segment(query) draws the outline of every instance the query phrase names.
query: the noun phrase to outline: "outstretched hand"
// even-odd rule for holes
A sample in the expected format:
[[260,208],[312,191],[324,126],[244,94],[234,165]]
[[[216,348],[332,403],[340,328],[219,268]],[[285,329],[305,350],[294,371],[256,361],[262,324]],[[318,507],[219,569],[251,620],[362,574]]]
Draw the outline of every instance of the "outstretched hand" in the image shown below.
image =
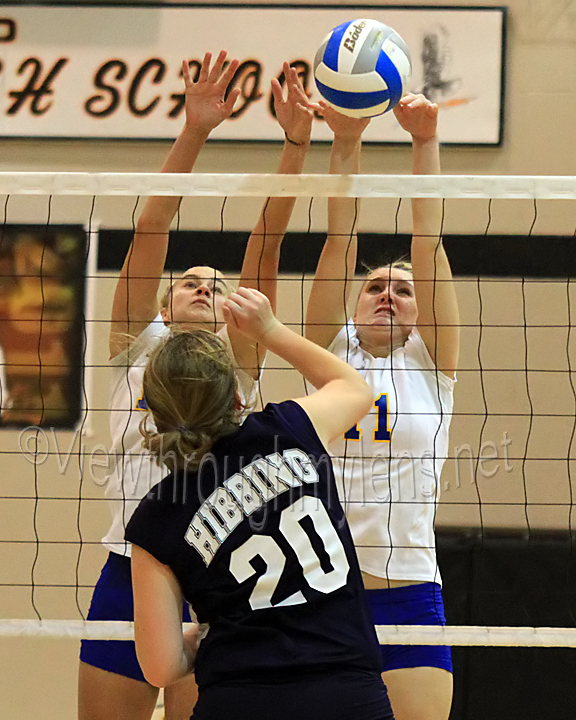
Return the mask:
[[282,87],[279,81],[275,77],[271,82],[271,87],[274,99],[274,104],[277,120],[287,136],[293,143],[306,144],[310,141],[311,129],[313,118],[313,110],[309,105],[307,97],[296,69],[284,62],[283,69],[288,96],[284,99]]
[[322,100],[312,107],[322,116],[334,134],[336,138],[345,139],[357,139],[361,137],[363,132],[370,123],[370,118],[357,118],[349,117],[339,112]]
[[393,111],[399,123],[403,129],[410,133],[413,139],[424,141],[430,140],[436,138],[438,117],[438,105],[430,101],[422,94],[407,93],[400,101]]
[[232,293],[223,306],[224,317],[227,324],[250,339],[256,342],[261,342],[266,334],[276,326],[280,324],[273,314],[270,302],[264,294],[255,289],[239,287],[236,292]]
[[211,68],[212,55],[208,51],[203,59],[198,78],[195,82],[191,79],[188,61],[183,62],[182,70],[185,86],[186,125],[208,133],[231,115],[235,103],[240,93],[240,89],[235,87],[225,99],[227,89],[239,65],[238,60],[234,59],[224,68],[227,56],[226,51],[222,50]]

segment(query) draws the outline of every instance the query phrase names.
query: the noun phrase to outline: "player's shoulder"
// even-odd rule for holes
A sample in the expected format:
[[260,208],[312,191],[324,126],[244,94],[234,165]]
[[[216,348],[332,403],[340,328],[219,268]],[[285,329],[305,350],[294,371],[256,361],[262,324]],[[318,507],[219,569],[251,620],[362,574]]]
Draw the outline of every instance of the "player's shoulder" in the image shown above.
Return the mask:
[[110,363],[113,367],[120,367],[124,368],[146,363],[149,354],[159,342],[168,337],[170,333],[170,328],[164,322],[160,314],[137,336],[131,338],[125,348],[117,355],[111,358]]

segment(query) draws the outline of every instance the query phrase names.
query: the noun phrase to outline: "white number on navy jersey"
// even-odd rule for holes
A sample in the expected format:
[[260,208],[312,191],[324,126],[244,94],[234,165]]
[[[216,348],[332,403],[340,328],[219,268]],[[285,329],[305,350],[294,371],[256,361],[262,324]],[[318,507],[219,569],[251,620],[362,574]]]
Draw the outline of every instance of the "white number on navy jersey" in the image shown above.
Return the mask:
[[[280,531],[294,551],[302,569],[304,578],[310,587],[320,592],[327,594],[345,585],[348,575],[349,567],[344,548],[324,505],[318,498],[305,496],[282,511],[279,527]],[[273,538],[266,535],[255,535],[231,553],[230,570],[239,584],[255,574],[251,561],[259,555],[266,565],[266,571],[259,577],[251,594],[249,602],[253,610],[306,603],[306,599],[300,590],[280,602],[272,603],[272,598],[280,579],[286,563],[286,556]],[[324,549],[329,558],[332,569],[327,572],[322,568],[320,559],[314,549],[310,538],[301,522],[305,518],[310,518],[316,533],[323,543]]]

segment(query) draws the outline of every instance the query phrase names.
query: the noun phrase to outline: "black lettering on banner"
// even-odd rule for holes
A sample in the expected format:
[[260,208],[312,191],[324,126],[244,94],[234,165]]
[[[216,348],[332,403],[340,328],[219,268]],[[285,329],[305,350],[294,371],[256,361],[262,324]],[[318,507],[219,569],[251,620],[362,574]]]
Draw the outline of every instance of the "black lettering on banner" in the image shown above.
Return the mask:
[[[126,76],[128,69],[126,63],[120,60],[110,60],[103,64],[97,71],[94,81],[94,86],[99,90],[105,91],[108,95],[100,94],[94,95],[85,102],[85,109],[88,114],[97,117],[107,117],[114,113],[120,103],[120,94],[117,88],[110,84],[107,77],[110,73],[112,80],[123,80]],[[97,105],[103,102],[108,103],[98,109]]]
[[43,71],[43,64],[38,58],[30,57],[23,62],[18,69],[17,74],[21,75],[31,68],[31,74],[25,87],[21,90],[15,91],[10,91],[9,96],[15,100],[5,113],[9,115],[14,115],[18,113],[27,99],[31,99],[30,110],[35,115],[42,115],[46,113],[52,105],[52,101],[47,101],[43,106],[39,103],[46,97],[54,94],[51,85],[62,69],[69,62],[68,58],[60,58],[54,65],[43,80],[41,78]]
[[17,35],[17,27],[15,21],[11,19],[7,18],[0,18],[0,42],[12,42],[16,39]]
[[[173,118],[179,117],[183,110],[185,105],[185,93],[172,93],[169,98],[174,102],[168,114],[168,117]],[[193,82],[197,82],[200,72],[202,62],[195,59],[188,61],[189,70],[191,79]],[[181,68],[179,76],[182,80],[183,77],[183,73]],[[224,68],[229,64],[226,62]]]
[[143,64],[135,75],[130,87],[128,95],[128,104],[131,114],[141,117],[149,115],[158,104],[160,97],[158,95],[144,107],[139,107],[137,103],[137,99],[141,86],[147,75],[153,72],[151,80],[152,84],[157,84],[161,83],[166,73],[166,65],[161,59],[150,59]]
[[[296,60],[290,63],[290,67],[295,68],[302,83],[306,96],[310,99],[309,85],[310,81],[311,69],[309,63],[304,60]],[[276,114],[274,104],[274,99],[272,94],[270,91],[269,104],[269,111],[273,118],[276,118]],[[283,88],[285,84],[285,78],[283,70],[277,77],[278,81]]]
[[261,64],[254,60],[247,60],[240,65],[228,87],[226,97],[237,85],[242,89],[239,100],[243,103],[229,116],[233,119],[240,117],[248,108],[253,103],[261,98],[260,86],[262,70]]

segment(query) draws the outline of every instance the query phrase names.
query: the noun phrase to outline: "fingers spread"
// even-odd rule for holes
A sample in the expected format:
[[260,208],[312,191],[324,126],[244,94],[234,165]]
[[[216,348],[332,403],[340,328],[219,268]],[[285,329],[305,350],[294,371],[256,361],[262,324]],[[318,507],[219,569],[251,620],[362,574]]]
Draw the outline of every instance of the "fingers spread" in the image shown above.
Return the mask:
[[209,71],[212,55],[210,52],[207,52],[204,57],[202,63],[200,71],[198,78],[198,82],[204,82],[208,79]]
[[216,83],[220,77],[226,59],[227,51],[221,50],[208,77],[209,82]]

